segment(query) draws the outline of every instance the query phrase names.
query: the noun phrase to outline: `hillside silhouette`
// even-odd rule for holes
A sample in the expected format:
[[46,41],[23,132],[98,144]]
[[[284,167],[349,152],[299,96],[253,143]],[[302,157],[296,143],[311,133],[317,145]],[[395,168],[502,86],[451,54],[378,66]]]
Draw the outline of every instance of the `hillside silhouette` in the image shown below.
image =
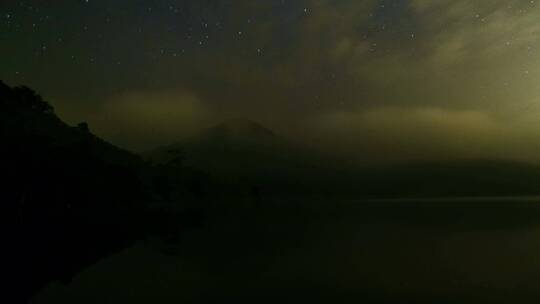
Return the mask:
[[149,196],[140,179],[143,162],[138,156],[117,148],[93,135],[85,122],[73,127],[64,123],[56,116],[52,107],[32,90],[26,87],[11,88],[0,82],[0,124],[2,189],[0,196],[4,221],[8,227],[8,237],[2,245],[7,256],[2,260],[2,276],[5,282],[10,282],[13,299],[23,300],[51,280],[69,281],[76,272],[111,252],[123,248],[141,235],[141,226],[137,223],[140,210]]

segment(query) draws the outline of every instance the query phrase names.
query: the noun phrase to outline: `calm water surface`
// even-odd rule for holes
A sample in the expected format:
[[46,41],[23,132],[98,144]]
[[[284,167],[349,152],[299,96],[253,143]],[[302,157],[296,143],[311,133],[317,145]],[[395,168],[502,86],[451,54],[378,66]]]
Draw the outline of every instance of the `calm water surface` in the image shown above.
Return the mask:
[[173,237],[149,239],[104,260],[82,272],[68,285],[52,284],[36,297],[32,303],[538,303],[540,299],[540,199],[490,199],[451,199],[326,202],[281,202],[215,212],[202,227],[182,231]]

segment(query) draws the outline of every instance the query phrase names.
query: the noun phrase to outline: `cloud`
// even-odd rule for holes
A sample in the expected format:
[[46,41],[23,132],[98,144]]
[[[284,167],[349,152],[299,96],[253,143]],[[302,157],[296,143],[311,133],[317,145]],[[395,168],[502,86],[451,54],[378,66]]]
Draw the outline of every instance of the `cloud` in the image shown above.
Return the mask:
[[[217,57],[209,49],[185,62],[182,83],[197,94],[174,90],[165,93],[135,92],[111,98],[105,109],[109,116],[108,131],[118,138],[129,136],[128,130],[137,129],[137,136],[150,138],[146,146],[173,141],[199,127],[204,127],[213,119],[218,120],[225,116],[212,109],[221,104],[227,104],[227,115],[245,116],[277,126],[287,125],[301,113],[308,123],[297,123],[315,141],[324,142],[327,148],[360,160],[418,160],[444,158],[506,158],[536,160],[537,148],[533,139],[540,132],[530,129],[533,119],[510,116],[538,100],[540,88],[534,83],[540,79],[540,67],[531,53],[540,46],[536,38],[540,30],[536,5],[521,1],[440,1],[410,0],[397,7],[370,0],[354,1],[306,0],[299,4],[295,13],[276,11],[276,5],[252,5],[243,1],[231,15],[235,21],[246,12],[258,18],[240,38],[223,44]],[[253,55],[260,46],[264,51],[264,56]],[[173,80],[178,70],[169,69]],[[250,49],[253,54],[240,56]],[[271,9],[275,14],[262,14]],[[534,152],[524,152],[523,146]]]
[[311,133],[304,136],[309,139],[310,143],[320,146],[322,149],[353,160],[366,163],[381,162],[426,161],[466,159],[494,159],[532,161],[540,162],[540,143],[535,139],[540,137],[540,128],[530,129],[531,120],[516,120],[508,121],[487,112],[448,110],[440,108],[416,108],[380,107],[369,110],[351,111],[337,111],[321,115],[311,121]]
[[[103,106],[89,122],[95,131],[116,143],[139,149],[168,143],[219,120],[229,117],[246,117],[267,124],[279,132],[294,135],[291,126],[301,129],[314,140],[324,141],[332,149],[359,159],[406,159],[466,157],[516,158],[536,160],[540,154],[535,144],[538,132],[535,128],[540,94],[540,63],[537,59],[540,48],[540,3],[527,1],[411,0],[396,1],[374,0],[341,1],[329,0],[273,1],[243,1],[232,4],[227,1],[201,2],[186,1],[185,27],[194,30],[189,39],[179,37],[175,31],[147,30],[140,48],[145,51],[137,57],[136,71],[123,78],[126,93],[95,101],[92,97],[88,107]],[[118,45],[119,53],[132,53]],[[200,21],[209,22],[210,26],[201,28]],[[107,87],[97,85],[97,92]],[[152,88],[140,91],[138,87]]]
[[329,80],[328,74],[333,73],[341,86],[337,89],[349,103],[370,107],[375,104],[394,105],[411,104],[453,108],[477,109],[485,106],[486,101],[506,109],[514,104],[527,102],[539,94],[534,83],[540,79],[540,67],[533,54],[540,46],[537,38],[540,31],[538,4],[525,1],[437,1],[413,0],[396,8],[388,3],[384,6],[374,1],[345,1],[337,3],[329,1],[313,0],[310,5],[312,14],[303,19],[299,27],[300,33],[286,71],[295,75],[298,83],[308,83],[321,89],[323,95],[327,95],[326,106],[333,107],[335,98],[330,94],[324,94],[329,88],[324,82]]
[[[449,57],[445,53],[457,51],[455,57],[471,57],[475,59],[491,59],[498,56],[507,55],[521,48],[531,46],[537,42],[537,35],[540,31],[536,3],[527,1],[488,1],[477,2],[465,1],[437,1],[413,0],[412,4],[419,16],[429,28],[430,38],[428,42],[435,56],[439,56],[439,52],[444,53],[443,57]],[[447,49],[446,45],[455,46]]]
[[169,91],[138,91],[128,92],[110,97],[103,105],[103,109],[90,120],[91,127],[103,137],[130,149],[139,150],[171,143],[191,134],[202,127],[207,126],[213,115],[208,106],[192,93],[184,90],[174,90]]

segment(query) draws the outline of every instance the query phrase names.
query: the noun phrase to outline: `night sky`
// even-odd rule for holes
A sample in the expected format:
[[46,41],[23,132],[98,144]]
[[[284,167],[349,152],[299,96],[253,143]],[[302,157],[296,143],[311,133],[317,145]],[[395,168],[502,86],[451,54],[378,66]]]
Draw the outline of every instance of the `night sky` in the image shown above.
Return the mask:
[[44,96],[55,108],[59,116],[70,123],[88,121],[93,132],[117,145],[139,152],[172,142],[225,119],[239,117],[255,120],[283,135],[357,160],[380,161],[461,158],[498,158],[540,161],[540,1],[510,0],[471,1],[467,0],[240,0],[186,0],[182,1],[102,0],[13,1],[3,0],[0,6],[0,78],[11,85],[27,84]]

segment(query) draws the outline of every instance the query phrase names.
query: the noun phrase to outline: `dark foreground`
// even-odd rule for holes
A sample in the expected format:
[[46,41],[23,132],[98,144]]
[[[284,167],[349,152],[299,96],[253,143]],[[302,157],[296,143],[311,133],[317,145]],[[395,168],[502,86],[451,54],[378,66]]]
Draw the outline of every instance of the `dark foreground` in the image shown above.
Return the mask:
[[[62,121],[48,102],[28,87],[11,87],[0,82],[0,142],[5,149],[0,149],[0,211],[7,235],[2,240],[1,278],[5,288],[0,294],[0,303],[79,303],[258,303],[293,302],[338,303],[342,302],[383,303],[423,302],[432,303],[515,303],[538,302],[539,268],[537,242],[540,230],[540,200],[516,200],[500,199],[443,201],[439,200],[356,202],[332,199],[338,197],[524,196],[538,195],[540,187],[540,166],[501,160],[475,160],[369,168],[354,166],[316,153],[307,147],[299,146],[252,122],[227,122],[208,129],[199,136],[141,157],[112,145],[92,133],[91,126],[84,122],[71,126]],[[223,197],[238,198],[216,204]],[[279,202],[276,197],[290,198]]]
[[216,207],[201,227],[183,228],[165,237],[143,241],[84,270],[68,285],[52,284],[35,296],[31,303],[539,303],[540,293],[540,199],[464,199],[450,200],[352,202],[264,202],[239,208]]

